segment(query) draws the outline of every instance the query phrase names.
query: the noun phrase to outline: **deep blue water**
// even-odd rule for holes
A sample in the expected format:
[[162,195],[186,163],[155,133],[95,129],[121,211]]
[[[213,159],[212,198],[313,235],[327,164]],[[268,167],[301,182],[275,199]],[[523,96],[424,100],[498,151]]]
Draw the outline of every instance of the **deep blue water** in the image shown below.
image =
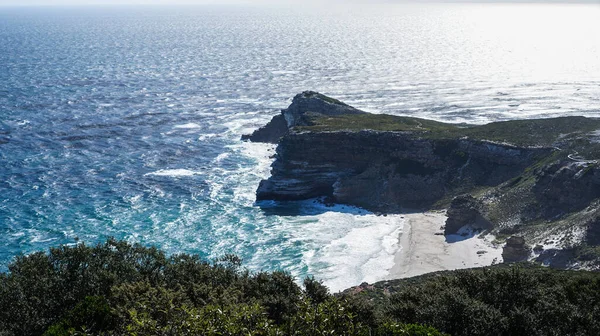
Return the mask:
[[0,268],[4,269],[15,255],[46,249],[57,244],[96,243],[110,236],[158,246],[171,253],[190,252],[213,258],[228,252],[240,254],[250,269],[285,269],[300,277],[311,273],[325,280],[333,289],[383,278],[391,265],[403,221],[398,217],[375,217],[341,205],[332,212],[308,201],[292,205],[302,216],[271,215],[254,205],[254,192],[260,179],[268,176],[272,146],[241,143],[240,136],[266,123],[280,109],[286,107],[295,94],[307,89],[320,91],[369,111],[473,123],[507,119],[572,115],[600,116],[600,73],[599,6],[535,5],[387,5],[367,7],[271,8],[231,7],[0,8]]

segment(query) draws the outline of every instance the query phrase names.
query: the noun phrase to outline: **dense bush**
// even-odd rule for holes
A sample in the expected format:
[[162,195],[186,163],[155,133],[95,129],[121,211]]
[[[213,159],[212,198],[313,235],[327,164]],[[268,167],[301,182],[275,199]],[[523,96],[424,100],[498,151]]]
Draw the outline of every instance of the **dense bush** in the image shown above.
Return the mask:
[[381,322],[373,307],[359,298],[332,296],[320,282],[310,278],[304,280],[305,290],[301,289],[289,274],[282,272],[267,272],[251,273],[241,268],[241,259],[229,255],[210,263],[195,256],[183,254],[168,257],[156,248],[149,248],[110,239],[106,243],[91,247],[81,244],[70,247],[64,246],[50,249],[49,253],[38,253],[18,257],[9,267],[9,272],[0,276],[0,335],[294,335],[441,335],[436,330],[423,326]]
[[9,273],[0,274],[0,335],[238,335],[410,335],[431,336],[442,335],[437,330],[454,335],[600,335],[600,273],[559,271],[534,267],[497,267],[440,273],[416,278],[386,282],[364,287],[345,294],[331,295],[326,287],[313,278],[304,279],[304,288],[299,287],[288,273],[280,272],[264,272],[252,273],[242,268],[240,258],[229,255],[212,262],[203,261],[196,256],[183,254],[168,257],[156,248],[149,248],[109,239],[106,243],[91,247],[84,245],[54,248],[47,252],[18,257],[9,267]]
[[459,271],[428,277],[419,282],[408,285],[393,294],[387,304],[386,315],[406,323],[417,322],[426,324],[453,335],[600,335],[600,274],[588,272],[560,271],[548,269],[512,267],[513,268],[489,268]]

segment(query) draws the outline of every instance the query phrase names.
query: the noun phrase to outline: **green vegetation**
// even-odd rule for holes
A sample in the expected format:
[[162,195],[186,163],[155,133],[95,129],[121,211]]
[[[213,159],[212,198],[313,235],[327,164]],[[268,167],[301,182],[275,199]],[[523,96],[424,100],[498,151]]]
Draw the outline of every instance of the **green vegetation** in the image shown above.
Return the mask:
[[443,123],[431,120],[417,118],[396,116],[384,114],[347,114],[336,116],[324,116],[317,113],[312,115],[307,115],[313,125],[309,126],[300,127],[301,130],[320,131],[337,131],[342,130],[355,131],[366,130],[389,131],[409,131],[446,132],[458,129],[458,125]]
[[[372,299],[388,318],[396,319],[405,323],[417,322],[429,325],[455,336],[462,335],[600,335],[600,273],[580,271],[561,271],[538,267],[530,264],[511,266],[501,265],[479,269],[437,273],[415,278],[377,283],[373,290],[360,292],[364,297]],[[391,294],[383,295],[384,291]]]
[[310,278],[305,279],[303,288],[299,287],[291,276],[283,272],[267,272],[251,273],[241,268],[241,260],[230,255],[210,263],[191,255],[182,254],[169,257],[157,249],[111,240],[93,247],[82,245],[54,248],[47,253],[37,253],[17,258],[9,267],[9,272],[0,276],[0,335],[366,335],[409,335],[432,336],[443,335],[438,330],[454,335],[600,335],[600,273],[559,271],[524,265],[519,267],[499,266],[481,269],[438,273],[409,279],[383,282],[357,290],[351,289],[344,294],[332,295],[320,282]]
[[289,274],[282,272],[267,272],[251,273],[240,268],[242,260],[230,255],[210,263],[191,255],[182,254],[168,257],[160,250],[108,239],[106,243],[91,247],[81,244],[71,247],[63,246],[51,249],[48,253],[39,253],[18,257],[9,267],[9,272],[0,276],[0,335],[45,335],[49,336],[68,335],[429,335],[434,336],[442,334],[431,328],[380,320],[373,316],[373,309],[358,299],[332,296],[320,282],[309,278],[304,281],[305,289],[301,289]]
[[306,92],[302,94],[304,94],[306,98],[317,98],[332,104],[336,104],[339,105],[348,106],[348,105],[334,98],[315,92]]
[[[442,139],[453,139],[465,137],[477,140],[486,140],[523,146],[552,146],[555,142],[568,139],[572,140],[600,129],[600,120],[582,117],[565,117],[545,119],[520,120],[496,122],[480,126],[474,125],[452,124],[417,118],[395,116],[383,114],[359,114],[357,115],[323,116],[312,116],[311,120],[312,126],[299,127],[299,130],[314,131],[357,131],[364,130],[422,132],[423,137]],[[582,139],[588,144],[587,139]]]

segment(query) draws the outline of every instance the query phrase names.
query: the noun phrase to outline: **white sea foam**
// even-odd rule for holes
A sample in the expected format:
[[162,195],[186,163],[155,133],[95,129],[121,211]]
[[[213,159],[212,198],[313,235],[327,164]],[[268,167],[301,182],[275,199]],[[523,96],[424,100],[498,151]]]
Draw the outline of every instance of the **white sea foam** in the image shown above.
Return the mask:
[[201,174],[201,172],[194,171],[185,169],[162,169],[157,171],[145,174],[144,176],[159,176],[180,177],[193,176],[196,175]]
[[237,137],[244,134],[250,134],[254,131],[259,127],[266,124],[271,118],[271,113],[264,113],[259,115],[250,114],[251,118],[247,119],[238,119],[240,115],[239,114],[235,116],[235,119],[231,120],[223,121],[222,125],[228,128],[230,132],[234,134]]
[[[262,212],[254,213],[256,217],[240,220],[259,226],[254,233],[259,241],[252,242],[257,251],[248,262],[253,269],[267,268],[270,264],[277,264],[289,271],[300,281],[307,275],[312,275],[321,280],[335,292],[364,281],[371,282],[385,279],[394,262],[394,256],[399,247],[398,241],[403,225],[403,219],[396,215],[384,216],[376,216],[363,209],[346,205],[327,206],[315,199],[281,204],[277,202],[261,202],[260,206],[268,212],[271,208],[275,213],[283,207],[299,215],[270,215],[265,216]],[[271,157],[275,150],[275,145],[245,142],[227,147],[235,154],[251,158],[256,161],[254,165],[230,172],[228,178],[236,179],[233,201],[236,207],[253,206],[257,182],[269,176],[270,166],[273,161]],[[221,197],[222,185],[226,183],[221,179],[217,182],[211,182],[211,197]],[[297,249],[300,254],[300,263],[285,255]],[[246,229],[240,229],[235,233],[251,239]],[[227,250],[227,242],[222,240],[216,250]],[[214,192],[214,188],[219,188],[219,193]]]
[[186,123],[188,124],[176,125],[173,127],[176,129],[194,129],[201,128],[201,125],[194,123]]
[[205,141],[219,136],[219,134],[203,134],[198,137],[198,141]]
[[28,229],[27,232],[30,237],[29,243],[45,243],[54,241],[58,238],[54,237],[50,237],[48,233],[41,230],[32,229]]
[[212,162],[214,164],[218,164],[222,162],[224,160],[230,156],[230,153],[226,152],[218,155]]
[[[315,250],[310,250],[303,256],[310,273],[323,280],[332,291],[337,291],[362,282],[374,282],[384,279],[394,264],[394,256],[399,247],[398,242],[399,236],[402,231],[403,221],[399,216],[378,217],[373,215],[358,215],[350,213],[341,213],[330,212],[316,216],[314,225],[308,225],[298,233],[309,233],[320,240],[315,246]],[[304,238],[310,239],[310,235]]]
[[[377,216],[362,209],[345,205],[326,206],[316,200],[305,201],[282,204],[275,202],[266,202],[259,204],[266,209],[280,209],[284,207],[297,213],[292,215],[269,216],[275,218],[269,226],[260,228],[260,237],[270,237],[274,241],[278,241],[278,250],[287,251],[301,246],[301,263],[293,263],[291,257],[277,262],[286,265],[286,269],[296,276],[299,283],[305,275],[312,275],[321,280],[333,291],[338,291],[365,281],[373,282],[385,279],[394,264],[394,257],[399,248],[399,236],[402,231],[404,220],[399,215]],[[272,263],[277,254],[273,247],[265,248],[259,245],[258,251],[253,258],[253,266],[258,267],[261,261],[268,260]]]
[[246,168],[242,168],[236,173],[239,177],[239,181],[234,188],[234,201],[239,202],[250,207],[254,202],[256,188],[260,180],[268,178],[270,171],[270,166],[274,160],[270,157],[275,151],[275,145],[271,144],[255,143],[247,142],[244,142],[227,147],[238,155],[244,156],[255,160],[255,165]]

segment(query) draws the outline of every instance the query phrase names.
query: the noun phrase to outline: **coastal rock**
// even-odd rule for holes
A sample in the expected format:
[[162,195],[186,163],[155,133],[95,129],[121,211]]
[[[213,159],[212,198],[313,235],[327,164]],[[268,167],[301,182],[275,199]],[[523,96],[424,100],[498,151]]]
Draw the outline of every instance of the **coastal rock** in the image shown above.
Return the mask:
[[241,140],[249,140],[253,142],[276,143],[284,136],[288,134],[290,129],[297,126],[306,126],[311,125],[310,119],[306,117],[318,115],[327,116],[332,116],[362,114],[367,114],[367,112],[361,111],[342,102],[313,91],[306,91],[299,94],[294,97],[291,104],[288,108],[281,111],[281,114],[274,116],[270,122],[266,125],[257,130],[250,135],[243,135]]
[[[542,222],[551,227],[574,228],[573,232],[585,232],[572,242],[589,247],[600,245],[600,162],[600,144],[597,140],[600,129],[600,119],[575,117],[504,121],[481,125],[451,124],[418,118],[366,113],[318,93],[307,91],[295,97],[290,107],[274,118],[271,123],[248,138],[253,141],[278,142],[277,151],[269,178],[261,182],[256,192],[257,200],[299,200],[321,197],[329,204],[340,203],[357,206],[378,214],[401,213],[408,209],[420,211],[448,207],[445,234],[453,234],[466,225],[500,234],[525,235],[535,225],[536,230],[543,230]],[[504,250],[505,260],[509,262],[527,259],[532,250],[519,238],[510,238]],[[551,265],[570,265],[575,262],[573,253],[561,246],[540,252],[542,260],[552,260]],[[543,241],[530,241],[537,245]]]
[[273,117],[271,121],[266,125],[253,132],[251,135],[243,135],[241,140],[248,140],[252,142],[271,143],[277,143],[279,139],[288,134],[289,132],[286,121],[283,115],[280,114]]
[[548,152],[548,148],[524,148],[465,139],[427,139],[409,132],[388,132],[365,130],[361,131],[313,132],[291,132],[280,140],[275,161],[272,166],[271,177],[261,183],[257,191],[257,200],[299,200],[322,196],[329,197],[336,202],[359,206],[372,211],[397,212],[404,208],[427,208],[447,195],[459,190],[478,185],[493,186],[517,176],[540,156]]
[[580,261],[575,254],[573,249],[558,249],[553,248],[541,251],[539,255],[535,260],[537,262],[548,266],[552,268],[563,269],[576,269],[580,268],[576,265],[580,264]]
[[463,227],[467,225],[477,229],[492,229],[492,224],[482,216],[480,212],[481,206],[480,202],[470,195],[461,195],[454,198],[450,205],[449,209],[447,211],[447,218],[444,232],[446,235],[455,234]]
[[577,162],[567,158],[553,163],[543,167],[537,175],[537,179],[533,191],[537,201],[534,208],[529,209],[529,216],[536,218],[552,219],[566,214],[583,209],[589,205],[590,201],[600,197],[600,169],[597,163],[593,162]]
[[531,253],[531,247],[527,246],[523,237],[513,236],[508,238],[505,245],[503,249],[502,256],[505,263],[510,263],[515,262],[526,261],[529,257]]
[[600,216],[597,216],[591,220],[587,223],[587,227],[585,241],[588,245],[593,246],[599,246],[600,244]]
[[291,105],[286,109],[282,110],[282,114],[286,120],[288,128],[291,128],[297,126],[307,126],[312,124],[309,118],[306,118],[308,114],[314,116],[315,113],[324,116],[335,116],[361,114],[367,114],[367,112],[361,111],[338,100],[313,91],[306,91],[300,94],[299,94],[294,97]]

